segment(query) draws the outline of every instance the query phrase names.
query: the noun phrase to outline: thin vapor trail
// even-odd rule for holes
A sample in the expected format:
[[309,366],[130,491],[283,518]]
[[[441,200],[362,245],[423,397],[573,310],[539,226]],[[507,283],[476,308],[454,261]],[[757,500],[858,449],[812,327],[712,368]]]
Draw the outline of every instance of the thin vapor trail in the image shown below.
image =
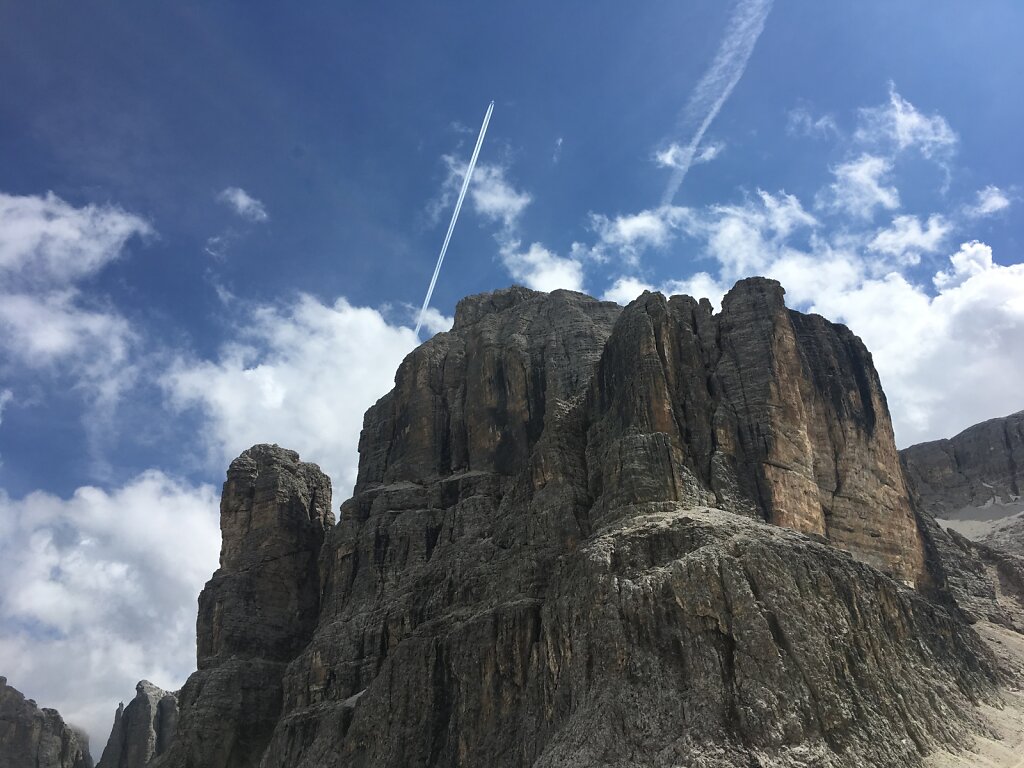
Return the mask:
[[474,150],[471,157],[443,244],[421,309],[418,318],[415,331],[417,338],[424,320],[425,313],[429,305],[444,258],[472,176],[494,106],[493,99],[487,108]]
[[678,133],[683,134],[693,129],[692,136],[686,146],[681,149],[662,199],[663,207],[671,204],[691,165],[705,133],[742,76],[771,9],[773,0],[739,0],[728,23],[725,35],[711,65],[697,85],[678,121]]

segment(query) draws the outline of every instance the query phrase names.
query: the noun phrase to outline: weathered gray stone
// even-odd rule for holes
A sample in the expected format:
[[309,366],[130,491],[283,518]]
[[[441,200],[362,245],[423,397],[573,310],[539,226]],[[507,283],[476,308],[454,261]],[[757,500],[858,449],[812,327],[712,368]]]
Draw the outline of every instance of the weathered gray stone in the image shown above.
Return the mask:
[[[1005,673],[972,629],[946,578],[985,563],[914,514],[892,435],[887,405],[867,350],[847,328],[787,310],[779,284],[758,278],[738,283],[715,315],[707,302],[647,293],[624,309],[571,292],[544,294],[517,288],[465,299],[457,309],[454,327],[411,352],[398,370],[394,389],[366,413],[355,494],[323,537],[298,535],[316,515],[280,512],[312,505],[308,482],[271,483],[284,491],[259,495],[259,457],[244,455],[232,465],[222,508],[223,566],[204,592],[199,623],[200,669],[181,691],[179,735],[154,765],[274,768],[440,766],[804,766],[915,765],[931,748],[962,744],[974,721],[972,703],[992,699]],[[298,541],[303,555],[262,586],[274,557],[294,551],[267,541]],[[296,466],[280,452],[269,465]],[[246,617],[268,614],[269,628]]]
[[1005,506],[1020,503],[1024,484],[1024,410],[1006,417],[986,421],[970,427],[954,437],[915,445],[900,452],[909,483],[919,504],[936,517],[951,517],[966,509],[995,505]]
[[[1009,555],[1024,555],[1024,527],[1019,510],[1024,510],[1020,489],[1024,478],[1024,412],[974,425],[954,437],[915,445],[900,452],[911,496],[917,511],[939,597],[948,601],[971,620],[983,619],[1024,631],[1024,616],[1019,615],[1019,596],[1024,595],[1024,581],[1020,577],[1022,561]],[[954,531],[944,529],[940,523],[959,524],[977,532],[974,543]]]
[[330,480],[313,464],[301,462],[297,453],[272,445],[256,445],[245,452],[230,464],[221,502],[222,547],[219,568],[200,595],[197,625],[198,671],[191,676],[180,693],[178,731],[168,748],[151,761],[150,766],[187,766],[197,768],[241,768],[257,764],[281,712],[281,679],[286,664],[307,644],[319,617],[320,587],[318,556],[326,533],[334,523]]
[[8,685],[6,677],[0,677],[0,768],[92,768],[93,763],[89,752],[88,739],[85,734],[67,725],[56,710],[47,708],[40,709],[32,699],[26,699],[18,690]]
[[136,697],[125,707],[122,702],[115,713],[114,723],[97,768],[143,768],[156,756],[166,751],[173,740],[177,726],[177,694],[163,690],[144,679],[136,685]]

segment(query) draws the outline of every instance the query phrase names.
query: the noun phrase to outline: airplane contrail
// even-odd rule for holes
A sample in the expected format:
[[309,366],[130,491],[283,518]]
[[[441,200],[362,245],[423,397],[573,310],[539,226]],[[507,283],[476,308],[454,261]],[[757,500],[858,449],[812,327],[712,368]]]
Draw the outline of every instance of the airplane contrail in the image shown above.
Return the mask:
[[661,202],[663,206],[671,205],[692,163],[703,136],[742,76],[771,9],[773,0],[739,0],[729,20],[727,30],[711,65],[699,82],[679,118],[679,130],[695,128],[689,143],[680,149],[680,157],[673,165],[673,171]]
[[489,105],[485,114],[478,138],[466,171],[463,182],[439,256],[421,309],[418,318],[414,333],[418,336],[424,320],[425,313],[429,305],[444,258],[472,176],[494,106],[493,99]]

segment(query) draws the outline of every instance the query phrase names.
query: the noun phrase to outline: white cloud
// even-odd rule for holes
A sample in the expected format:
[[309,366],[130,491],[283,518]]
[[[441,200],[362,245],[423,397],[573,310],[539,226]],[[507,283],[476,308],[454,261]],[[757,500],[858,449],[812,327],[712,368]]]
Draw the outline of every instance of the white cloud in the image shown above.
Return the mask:
[[678,295],[686,295],[696,298],[707,298],[720,307],[720,301],[727,289],[707,272],[699,272],[684,280],[671,280],[656,286],[636,277],[624,276],[618,277],[602,296],[603,300],[616,302],[621,305],[626,305],[646,291],[657,291],[667,296]]
[[915,147],[927,158],[940,158],[949,154],[955,149],[959,138],[944,118],[937,114],[929,116],[920,112],[897,92],[894,85],[890,83],[889,104],[860,110],[860,124],[854,135],[855,139],[868,144],[891,143],[898,152]]
[[612,218],[596,214],[590,214],[590,227],[599,236],[593,250],[599,259],[605,258],[609,250],[614,252],[628,263],[635,264],[639,255],[645,250],[651,248],[665,248],[689,219],[690,213],[687,208],[675,206],[663,206],[658,208],[645,210],[635,214],[621,215]]
[[144,677],[167,689],[177,689],[195,667],[196,596],[217,565],[220,542],[216,490],[210,485],[193,486],[150,470],[112,491],[82,486],[68,500],[40,491],[13,500],[0,489],[0,654],[10,683],[46,706],[57,707],[66,720],[86,729],[97,755],[106,741],[117,702],[131,699],[136,681]]
[[941,291],[958,287],[971,278],[991,271],[994,267],[992,250],[990,246],[978,241],[973,241],[962,244],[958,252],[950,257],[951,269],[938,272],[934,275],[933,280],[935,287]]
[[1023,404],[1018,382],[1024,377],[1024,264],[1005,266],[993,264],[989,247],[979,242],[965,243],[951,259],[952,269],[937,274],[933,280],[940,293],[933,295],[901,274],[892,273],[883,278],[866,280],[847,292],[838,292],[815,303],[812,309],[849,325],[871,349],[887,395],[900,445],[951,435],[978,421],[1020,410]]
[[662,207],[671,205],[701,145],[704,135],[741,78],[772,7],[772,0],[739,0],[728,21],[726,30],[711,64],[697,84],[679,118],[677,134],[682,134],[686,142],[674,158],[671,175],[662,198]]
[[696,152],[691,155],[688,149],[674,142],[665,149],[654,153],[655,163],[660,167],[679,169],[687,168],[691,165],[710,162],[719,156],[725,149],[725,144],[721,142],[711,142],[700,146]]
[[198,407],[208,419],[205,429],[212,464],[220,466],[254,443],[275,442],[298,451],[305,460],[316,462],[331,476],[338,501],[347,497],[356,479],[358,438],[365,410],[392,387],[395,369],[417,343],[411,328],[390,325],[377,310],[352,306],[343,297],[330,306],[304,294],[284,308],[262,306],[254,309],[236,341],[225,345],[216,360],[179,360],[163,378],[163,384],[176,408]]
[[490,220],[499,222],[506,228],[512,228],[517,222],[519,217],[532,200],[531,196],[527,193],[516,190],[505,178],[505,169],[494,165],[478,165],[470,185],[469,194],[476,211]]
[[14,396],[12,390],[4,388],[6,389],[0,390],[0,425],[2,422],[3,412],[8,404],[12,401]]
[[[423,315],[423,326],[431,336],[450,331],[455,324],[455,318],[445,314],[438,310],[429,305]],[[410,304],[409,308],[414,324],[420,313],[420,309]]]
[[263,222],[268,220],[269,216],[263,203],[250,195],[244,189],[237,187],[227,187],[217,195],[217,199],[232,208],[237,215],[251,222]]
[[790,111],[787,116],[787,133],[794,135],[810,136],[816,138],[826,138],[839,135],[839,129],[835,119],[832,115],[826,114],[816,117],[805,107],[799,107]]
[[686,220],[687,233],[705,239],[707,253],[720,264],[723,281],[731,281],[740,277],[759,273],[786,248],[785,239],[796,231],[812,229],[818,225],[817,220],[806,211],[795,196],[781,191],[777,196],[759,189],[757,198],[741,205],[725,206],[713,206],[705,212],[693,215]]
[[147,236],[154,232],[147,222],[114,206],[88,205],[78,209],[50,193],[45,196],[14,196],[0,193],[0,326],[0,350],[23,366],[69,373],[92,396],[109,402],[116,399],[133,375],[128,353],[136,337],[126,319],[103,303],[88,299],[74,283],[93,276],[121,256],[128,241],[134,236]]
[[683,280],[674,280],[666,282],[659,290],[667,295],[687,295],[698,299],[705,298],[709,299],[716,309],[720,309],[721,299],[727,289],[723,284],[706,272],[699,272]]
[[49,192],[44,196],[16,196],[0,192],[0,275],[6,285],[39,286],[63,286],[95,273],[110,262],[118,258],[131,236],[152,234],[152,229],[146,221],[115,206],[87,205],[78,209]]
[[83,306],[80,294],[72,288],[38,295],[18,294],[3,295],[0,301],[0,327],[4,332],[6,349],[24,365],[34,367],[46,367],[59,360],[72,359],[86,371],[99,376],[100,370],[92,370],[93,366],[117,366],[125,362],[132,332],[126,320],[113,312],[93,311]]
[[819,205],[865,219],[872,218],[876,207],[892,210],[900,207],[900,198],[896,187],[884,185],[893,167],[892,161],[887,158],[869,154],[863,154],[858,158],[840,165],[832,171],[836,181],[830,184],[828,194],[819,199]]
[[[988,245],[975,241],[964,243],[950,259],[949,268],[936,273],[929,284],[921,284],[901,271],[916,262],[907,253],[935,251],[947,236],[950,225],[943,217],[930,217],[926,225],[911,217],[897,217],[891,227],[868,236],[842,231],[828,238],[793,196],[763,194],[738,206],[717,206],[693,213],[689,233],[704,239],[706,254],[714,260],[716,272],[700,272],[687,280],[661,283],[661,292],[705,296],[715,301],[739,278],[759,274],[778,279],[786,289],[788,306],[818,313],[849,326],[861,336],[872,353],[887,395],[898,440],[901,445],[951,435],[978,421],[1024,408],[1018,382],[1024,378],[1024,264],[997,265]],[[619,302],[630,298],[629,293],[649,286],[648,282],[626,277],[617,279],[605,296]],[[812,231],[803,245],[795,245],[793,236],[808,228]],[[900,256],[891,263],[878,261],[877,254]]]
[[645,291],[651,291],[656,290],[654,286],[636,277],[621,276],[605,291],[601,298],[606,301],[613,301],[621,305],[626,305],[638,297]]
[[945,218],[939,215],[931,215],[924,226],[916,216],[902,215],[894,218],[890,227],[879,230],[868,244],[869,250],[897,258],[900,262],[913,265],[919,263],[921,254],[937,252],[951,230],[951,226]]
[[[499,223],[504,230],[511,231],[518,223],[519,218],[532,200],[531,194],[516,189],[507,177],[507,168],[499,165],[477,163],[468,192],[468,196],[474,210],[488,220]],[[462,184],[467,163],[451,155],[444,155],[441,160],[446,164],[447,176],[442,188],[442,195],[432,204],[430,213],[433,218],[439,219],[446,210],[452,207]]]
[[975,218],[989,216],[1004,210],[1010,206],[1010,199],[1001,189],[993,185],[990,185],[978,191],[976,204],[966,209],[967,214]]
[[532,243],[526,251],[520,250],[520,241],[512,241],[502,247],[502,261],[515,280],[534,290],[549,291],[560,289],[583,291],[583,266],[581,261],[573,258],[560,257],[547,249],[539,243]]

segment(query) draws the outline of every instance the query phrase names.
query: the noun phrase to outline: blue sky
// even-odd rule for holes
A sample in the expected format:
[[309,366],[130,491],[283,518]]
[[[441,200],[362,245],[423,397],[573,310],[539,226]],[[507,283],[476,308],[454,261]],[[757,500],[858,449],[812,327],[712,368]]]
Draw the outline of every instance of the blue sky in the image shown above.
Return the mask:
[[416,343],[412,330],[481,119],[492,98],[496,109],[432,304],[429,331],[443,330],[460,296],[520,282],[540,289],[571,288],[625,302],[647,287],[718,298],[738,277],[765,273],[783,280],[790,305],[848,323],[874,351],[901,444],[953,434],[969,424],[1024,408],[1024,272],[1021,237],[1024,102],[1018,98],[1024,6],[1017,2],[741,0],[736,2],[407,3],[0,3],[0,436],[0,654],[12,683],[99,734],[139,677],[177,687],[194,665],[195,594],[217,563],[217,488],[229,459],[257,440],[292,446],[333,475],[338,503],[350,490],[362,411],[389,388],[396,364]]

